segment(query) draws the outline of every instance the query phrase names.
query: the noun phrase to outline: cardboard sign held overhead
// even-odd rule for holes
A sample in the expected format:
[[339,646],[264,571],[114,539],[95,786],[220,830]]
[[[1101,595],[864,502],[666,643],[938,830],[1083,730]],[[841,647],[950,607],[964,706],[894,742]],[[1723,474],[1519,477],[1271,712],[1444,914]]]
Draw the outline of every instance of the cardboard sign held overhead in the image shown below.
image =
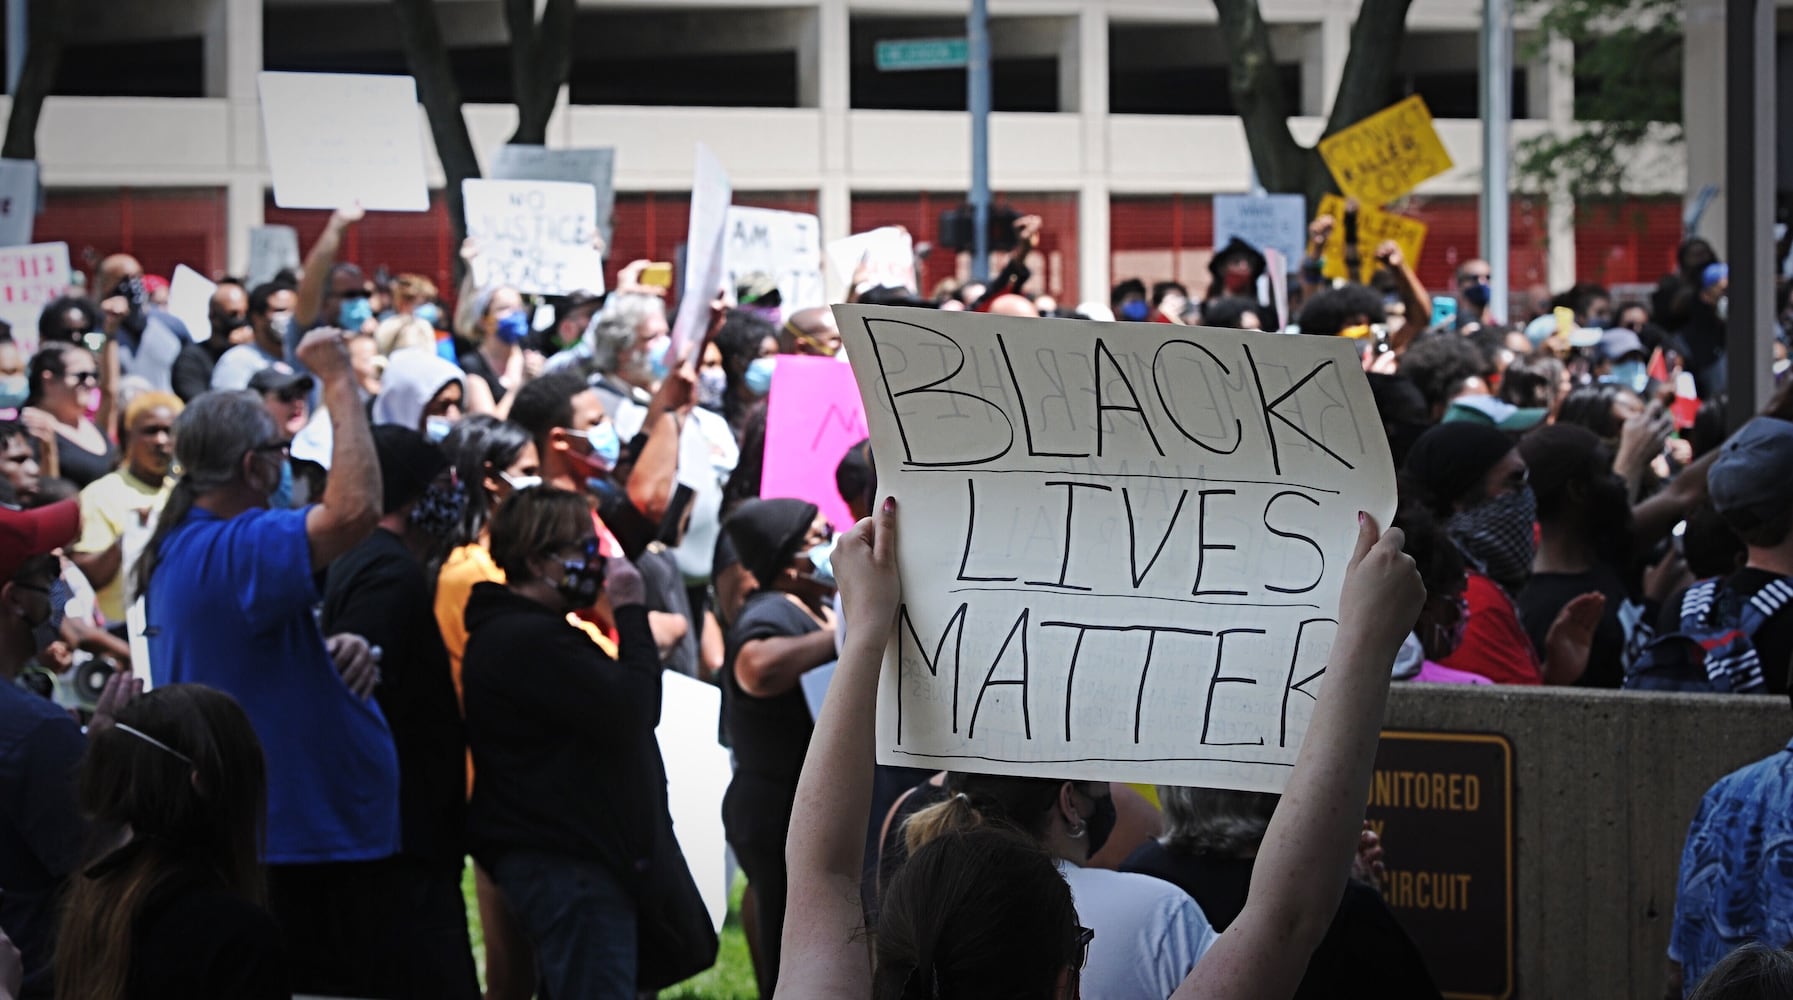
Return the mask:
[[209,308],[212,295],[217,291],[218,285],[184,264],[179,264],[176,268],[170,284],[167,311],[184,323],[195,343],[209,340],[212,334]]
[[[1383,240],[1393,240],[1398,244],[1409,267],[1417,267],[1428,230],[1424,223],[1406,216],[1360,207],[1357,221],[1361,269],[1355,280],[1367,281],[1377,268],[1375,252]],[[1329,278],[1348,278],[1345,261],[1343,216],[1346,204],[1342,198],[1328,194],[1321,199],[1316,215],[1331,215],[1335,222],[1323,250],[1323,275]]]
[[461,188],[467,235],[477,243],[478,254],[473,263],[476,283],[481,287],[507,285],[523,293],[562,295],[581,289],[603,292],[602,258],[592,243],[597,233],[590,185],[576,183],[466,179]]
[[70,285],[71,273],[67,243],[55,242],[0,249],[0,319],[11,325],[13,337],[27,358],[38,348],[38,318],[43,308],[66,291]]
[[855,523],[835,481],[835,470],[850,446],[869,437],[861,400],[851,367],[833,358],[779,355],[768,400],[764,462],[760,495],[766,498],[794,497],[816,504],[840,531]]
[[593,213],[607,247],[612,239],[612,219],[614,212],[614,148],[551,149],[543,146],[508,144],[498,149],[491,165],[490,178],[498,180],[558,181],[591,185],[595,198]]
[[1452,168],[1453,164],[1438,135],[1424,100],[1416,94],[1320,141],[1317,147],[1343,193],[1368,207],[1381,207],[1415,189],[1419,184]]
[[258,77],[263,124],[276,204],[282,208],[336,209],[358,204],[369,210],[425,211],[430,207],[415,83],[412,77],[350,74],[261,72]]
[[1360,509],[1387,523],[1395,506],[1394,472],[1384,431],[1354,347],[1340,339],[1151,325],[1035,320],[866,306],[835,306],[859,386],[883,492],[899,499],[903,598],[878,693],[880,762],[1071,779],[1114,780],[1280,791],[1294,762],[1322,683]]
[[1236,237],[1245,241],[1261,252],[1279,250],[1285,262],[1302,260],[1307,234],[1306,202],[1303,195],[1294,194],[1238,195],[1218,194],[1213,197],[1214,244],[1217,252]]
[[33,160],[0,159],[0,246],[17,246],[30,244],[37,210],[38,186],[38,164]]
[[250,251],[247,272],[248,285],[251,289],[272,279],[283,270],[299,271],[301,263],[297,233],[290,225],[264,225],[250,228]]
[[878,287],[901,288],[918,291],[912,236],[905,229],[895,226],[887,226],[834,241],[828,245],[828,265],[834,277],[844,284],[851,283],[863,263],[864,274],[853,291],[860,293]]
[[816,215],[737,206],[728,208],[723,257],[723,283],[733,289],[747,275],[762,273],[772,276],[780,290],[781,314],[786,319],[799,310],[826,305],[827,300],[822,280],[819,223]]
[[723,257],[728,211],[732,197],[732,186],[725,169],[708,147],[699,142],[696,147],[693,184],[683,274],[677,313],[674,320],[668,357],[677,360],[701,340],[708,326],[710,304],[722,288]]

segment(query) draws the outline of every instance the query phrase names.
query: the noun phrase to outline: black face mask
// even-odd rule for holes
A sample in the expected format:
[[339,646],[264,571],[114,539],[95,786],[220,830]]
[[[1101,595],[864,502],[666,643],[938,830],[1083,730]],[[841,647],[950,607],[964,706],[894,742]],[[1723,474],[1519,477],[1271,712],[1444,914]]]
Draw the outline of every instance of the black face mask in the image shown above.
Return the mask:
[[145,313],[148,303],[148,295],[146,287],[141,276],[135,275],[121,279],[111,295],[126,298],[129,313],[121,320],[121,325],[127,330],[136,335],[140,335],[146,327],[147,321]]
[[1112,794],[1106,796],[1094,797],[1094,808],[1086,820],[1089,842],[1090,856],[1094,855],[1100,851],[1113,832],[1117,822],[1117,812]]

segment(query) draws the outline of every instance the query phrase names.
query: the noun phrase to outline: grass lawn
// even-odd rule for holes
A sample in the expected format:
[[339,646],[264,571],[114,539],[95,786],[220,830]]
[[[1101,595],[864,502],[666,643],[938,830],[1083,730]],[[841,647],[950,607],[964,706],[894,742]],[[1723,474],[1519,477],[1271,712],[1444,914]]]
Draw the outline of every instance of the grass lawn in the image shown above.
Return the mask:
[[[715,966],[690,980],[660,994],[661,1000],[757,1000],[758,994],[748,949],[739,919],[739,908],[745,880],[739,877],[731,892],[729,912],[721,934],[718,960]],[[474,891],[472,869],[470,864],[464,871],[462,885],[473,951],[483,987],[485,969],[485,948]]]

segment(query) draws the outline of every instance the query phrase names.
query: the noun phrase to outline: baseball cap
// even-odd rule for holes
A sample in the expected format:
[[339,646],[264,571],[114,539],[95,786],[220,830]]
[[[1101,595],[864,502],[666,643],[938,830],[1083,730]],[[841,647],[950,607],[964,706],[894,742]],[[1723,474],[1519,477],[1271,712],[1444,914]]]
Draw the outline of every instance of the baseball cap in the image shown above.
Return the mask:
[[1602,335],[1598,347],[1600,357],[1609,360],[1618,360],[1632,354],[1644,355],[1648,353],[1637,333],[1621,327],[1606,330]]
[[277,361],[254,374],[249,380],[248,389],[264,394],[271,392],[295,392],[309,394],[315,386],[315,381],[309,374],[297,372],[284,362]]
[[736,287],[736,298],[739,305],[768,307],[782,304],[780,292],[775,279],[770,275],[763,272],[753,272],[739,278]]
[[1492,396],[1469,395],[1459,397],[1451,402],[1441,422],[1469,422],[1478,423],[1508,432],[1522,432],[1534,428],[1546,418],[1548,410],[1544,408],[1520,408]]
[[10,580],[26,560],[50,552],[59,547],[73,542],[79,533],[80,524],[79,501],[70,499],[28,510],[0,506],[0,582]]
[[1733,527],[1747,530],[1793,505],[1793,423],[1771,417],[1756,417],[1723,444],[1708,473],[1708,491],[1714,507]]

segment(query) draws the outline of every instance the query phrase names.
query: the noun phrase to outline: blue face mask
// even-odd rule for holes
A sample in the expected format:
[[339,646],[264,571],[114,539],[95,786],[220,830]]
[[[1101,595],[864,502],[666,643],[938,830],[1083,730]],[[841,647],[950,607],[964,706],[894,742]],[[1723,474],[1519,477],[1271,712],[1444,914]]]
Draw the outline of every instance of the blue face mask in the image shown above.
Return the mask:
[[838,538],[831,538],[810,548],[806,554],[814,568],[810,575],[810,579],[819,584],[831,588],[837,587],[831,566],[831,557],[837,543]]
[[414,309],[413,316],[434,328],[441,320],[441,312],[440,307],[433,303],[424,303]]
[[752,360],[744,373],[744,382],[750,393],[756,397],[764,397],[769,393],[776,364],[776,357],[760,357]]
[[1462,288],[1462,297],[1467,304],[1476,309],[1480,309],[1488,305],[1491,297],[1491,290],[1489,284],[1481,281],[1476,281],[1468,284]]
[[1134,322],[1144,322],[1149,316],[1149,307],[1145,301],[1136,299],[1124,302],[1119,311],[1119,317],[1124,320]]
[[282,510],[291,509],[293,502],[293,495],[294,485],[291,462],[283,459],[280,463],[280,479],[278,485],[269,498],[268,507],[273,510]]
[[592,458],[602,463],[607,470],[614,469],[620,458],[620,440],[613,424],[607,421],[584,431],[568,431],[568,433],[584,437],[592,447]]
[[453,427],[453,423],[444,417],[432,416],[426,419],[425,437],[433,444],[438,444],[448,436]]
[[499,317],[496,328],[497,335],[505,344],[516,344],[521,342],[529,335],[529,318],[527,312],[519,309],[508,312]]
[[662,335],[649,343],[647,350],[647,357],[655,380],[664,380],[670,372],[667,359],[670,349],[671,341],[669,336]]
[[1613,364],[1608,375],[1602,378],[1602,381],[1626,386],[1641,394],[1647,388],[1649,380],[1647,364],[1643,359],[1630,359]]
[[374,317],[371,303],[366,296],[343,299],[339,307],[338,326],[347,331],[358,331],[365,322]]

